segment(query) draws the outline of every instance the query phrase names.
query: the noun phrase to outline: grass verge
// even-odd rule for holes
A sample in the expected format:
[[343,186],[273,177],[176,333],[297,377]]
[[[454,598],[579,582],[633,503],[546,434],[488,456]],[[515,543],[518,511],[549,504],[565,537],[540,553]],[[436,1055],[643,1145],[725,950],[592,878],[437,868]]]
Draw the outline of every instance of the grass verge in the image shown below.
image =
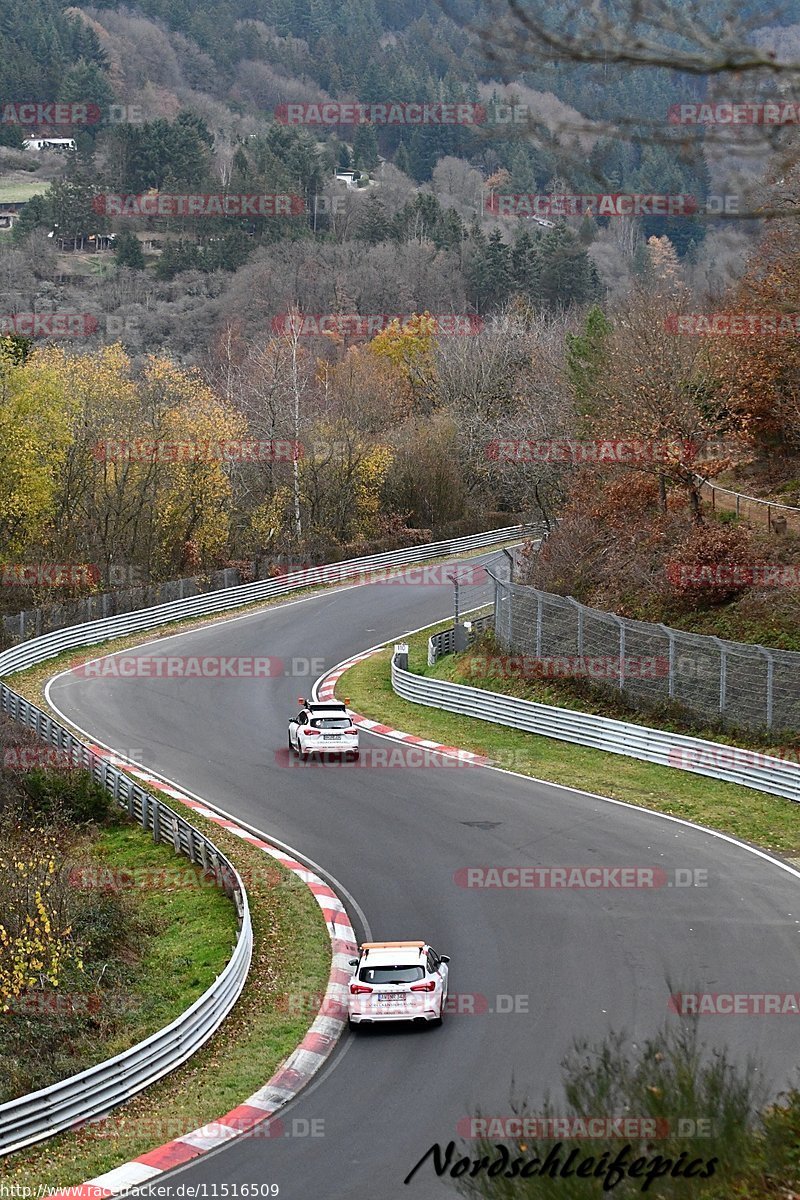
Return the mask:
[[[337,690],[349,696],[353,711],[427,739],[474,751],[523,774],[654,809],[706,825],[792,859],[800,856],[800,805],[774,796],[686,772],[543,737],[413,704],[397,696],[392,690],[389,670],[390,647],[346,671]],[[459,678],[459,663],[450,655],[431,668],[427,668],[427,641],[431,633],[442,625],[409,637],[409,669],[480,687],[475,678]],[[504,691],[509,692],[514,681],[507,681]]]
[[[58,1189],[80,1183],[223,1115],[264,1084],[303,1038],[326,988],[330,965],[330,941],[319,907],[306,885],[268,856],[198,814],[186,812],[193,823],[208,835],[233,861],[246,880],[254,933],[254,952],[250,975],[237,1005],[219,1031],[189,1062],[96,1124],[61,1135],[3,1158],[3,1183]],[[175,957],[165,953],[148,965],[158,993],[171,992],[176,978]],[[197,902],[197,889],[186,889],[187,906]],[[176,958],[185,952],[180,942],[171,946]],[[153,996],[154,1008],[166,1002],[162,996]]]

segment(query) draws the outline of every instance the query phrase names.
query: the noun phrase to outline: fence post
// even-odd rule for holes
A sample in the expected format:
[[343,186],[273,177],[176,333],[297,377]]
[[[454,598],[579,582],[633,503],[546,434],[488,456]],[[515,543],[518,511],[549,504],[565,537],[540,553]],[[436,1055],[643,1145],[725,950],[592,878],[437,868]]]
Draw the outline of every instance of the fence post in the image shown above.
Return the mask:
[[667,635],[668,643],[668,694],[670,699],[673,699],[675,694],[675,631],[662,623],[658,623],[658,627]]
[[774,657],[770,649],[759,645],[756,649],[767,658],[767,676],[766,699],[766,720],[767,728],[772,728],[774,717]]
[[537,590],[537,615],[536,638],[536,657],[539,661],[542,656],[543,599],[541,592]]
[[722,716],[725,711],[727,699],[727,651],[724,643],[717,637],[711,638],[716,644],[719,650],[720,655],[719,676],[719,712]]
[[576,630],[577,656],[580,661],[583,657],[584,635],[584,613],[583,606],[572,597],[567,597],[568,602],[575,607],[577,615],[577,626]]
[[624,622],[621,618],[617,617],[619,624],[620,635],[619,642],[619,689],[623,691],[625,680],[625,654],[626,630]]
[[740,494],[736,493],[736,515],[738,519],[740,515]]

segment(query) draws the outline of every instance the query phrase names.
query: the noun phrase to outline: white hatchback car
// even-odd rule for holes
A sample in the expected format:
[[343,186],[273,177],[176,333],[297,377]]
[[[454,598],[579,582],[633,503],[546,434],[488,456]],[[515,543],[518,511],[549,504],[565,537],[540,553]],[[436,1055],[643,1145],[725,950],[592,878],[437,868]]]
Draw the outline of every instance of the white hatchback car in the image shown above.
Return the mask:
[[299,714],[290,720],[288,726],[288,743],[290,751],[305,758],[313,754],[345,754],[355,759],[359,758],[359,729],[353,722],[345,704],[336,701],[316,703],[299,698],[303,706]]
[[389,1021],[407,1021],[419,1023],[441,1023],[448,994],[449,956],[439,956],[428,944],[421,941],[390,941],[361,944],[358,959],[351,959],[349,964],[355,968],[348,987],[348,1016],[350,1027]]

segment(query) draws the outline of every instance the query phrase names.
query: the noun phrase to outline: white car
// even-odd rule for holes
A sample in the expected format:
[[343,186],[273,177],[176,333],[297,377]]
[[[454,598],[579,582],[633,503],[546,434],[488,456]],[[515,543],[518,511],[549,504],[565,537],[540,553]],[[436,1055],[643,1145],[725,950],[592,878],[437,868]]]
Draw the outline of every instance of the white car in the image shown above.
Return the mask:
[[386,941],[361,944],[358,959],[349,960],[354,969],[348,988],[348,1016],[350,1027],[389,1021],[407,1021],[419,1023],[441,1023],[448,994],[449,956],[439,956],[427,943],[420,941]]
[[345,704],[338,702],[313,702],[299,698],[303,706],[299,714],[290,720],[288,727],[288,743],[290,751],[306,759],[312,754],[345,754],[355,759],[359,758],[359,729],[353,722]]

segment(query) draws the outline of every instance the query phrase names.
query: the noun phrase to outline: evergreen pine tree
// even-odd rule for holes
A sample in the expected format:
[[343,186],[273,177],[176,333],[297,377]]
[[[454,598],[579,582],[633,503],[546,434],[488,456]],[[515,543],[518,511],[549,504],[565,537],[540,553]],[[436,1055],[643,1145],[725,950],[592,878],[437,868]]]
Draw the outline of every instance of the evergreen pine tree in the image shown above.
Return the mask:
[[142,270],[145,266],[145,259],[139,240],[132,231],[125,229],[115,236],[114,247],[117,266],[124,266],[134,270]]

